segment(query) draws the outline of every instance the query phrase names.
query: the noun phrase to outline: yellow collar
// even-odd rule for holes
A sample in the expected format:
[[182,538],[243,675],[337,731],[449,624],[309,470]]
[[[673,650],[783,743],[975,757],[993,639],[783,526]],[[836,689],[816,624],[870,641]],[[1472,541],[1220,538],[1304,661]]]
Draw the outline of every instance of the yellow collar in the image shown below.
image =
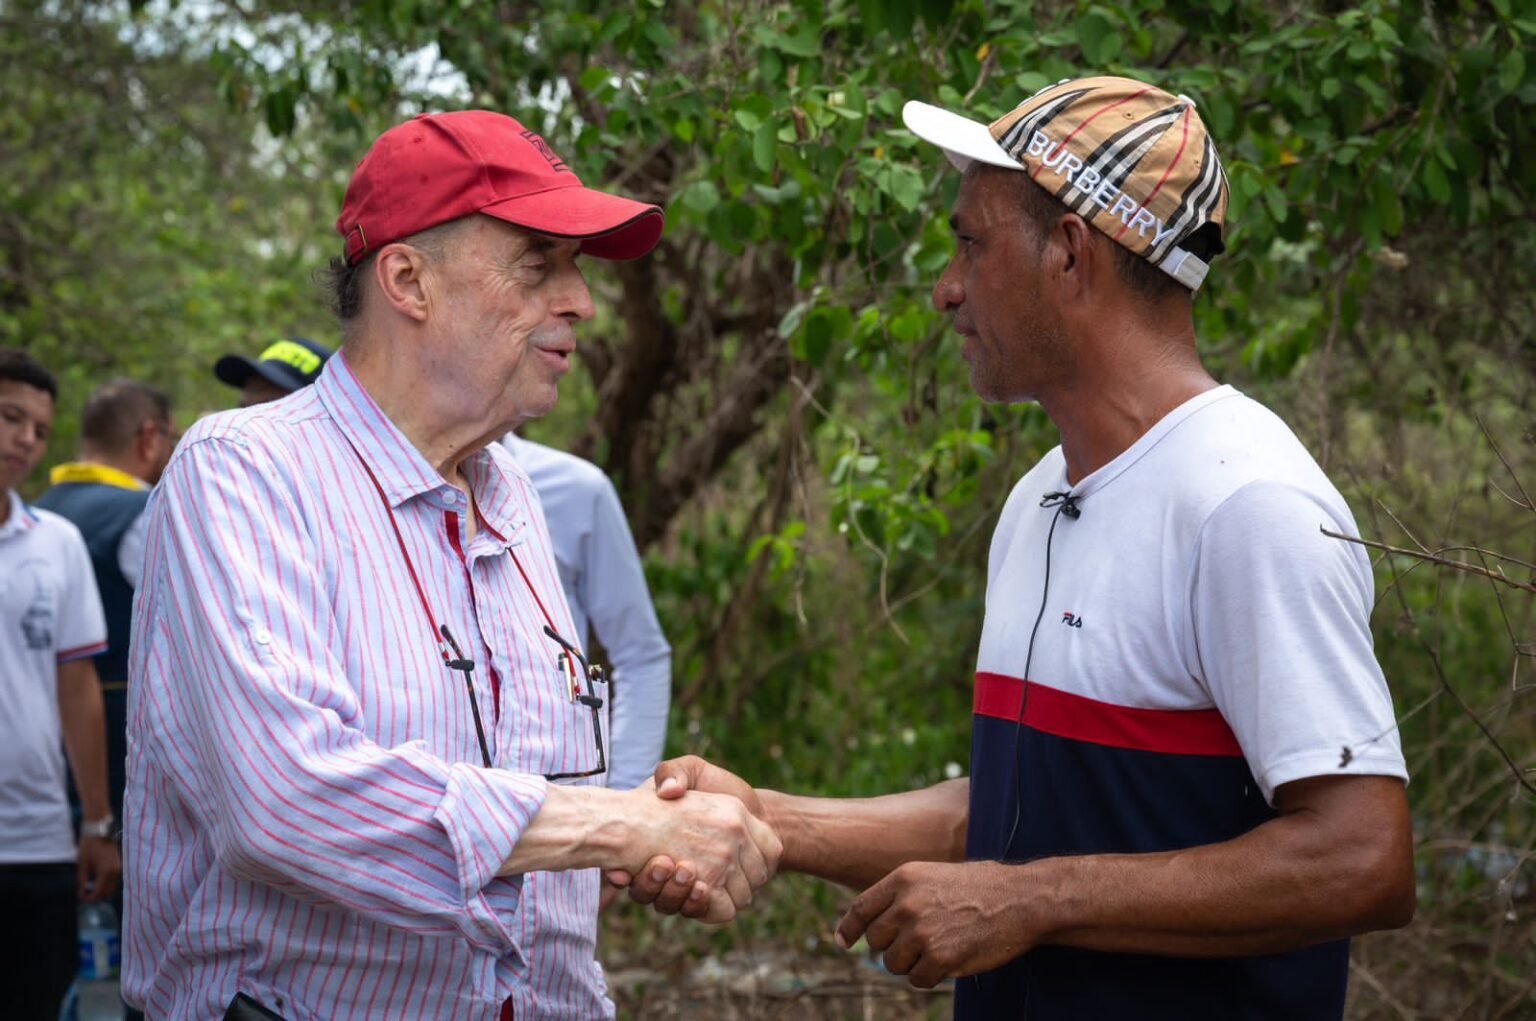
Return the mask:
[[50,471],[50,484],[55,485],[70,483],[95,483],[130,490],[142,490],[150,488],[145,482],[123,471],[104,465],[88,462],[61,463]]

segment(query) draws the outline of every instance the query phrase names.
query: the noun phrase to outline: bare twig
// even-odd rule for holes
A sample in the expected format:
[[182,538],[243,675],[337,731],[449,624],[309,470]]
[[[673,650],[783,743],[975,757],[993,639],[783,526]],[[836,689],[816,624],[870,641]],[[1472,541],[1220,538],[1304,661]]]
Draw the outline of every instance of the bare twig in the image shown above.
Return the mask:
[[1376,977],[1373,972],[1358,960],[1352,958],[1349,967],[1350,972],[1361,979],[1373,990],[1383,1003],[1394,1011],[1397,1017],[1409,1021],[1417,1021],[1418,1014],[1395,997],[1381,980]]
[[1503,465],[1518,490],[1523,501],[1520,505],[1527,509],[1536,511],[1536,506],[1520,480],[1518,475],[1491,434],[1480,416],[1474,415],[1474,420],[1483,434],[1490,447]]
[[1500,572],[1439,555],[1442,551],[1467,550],[1526,566],[1524,562],[1475,547],[1445,547],[1438,551],[1422,551],[1408,549],[1331,531],[1325,528],[1319,528],[1323,535],[1390,553],[1408,556],[1431,563],[1482,576],[1517,589],[1536,594],[1536,584],[1527,583],[1514,580]]

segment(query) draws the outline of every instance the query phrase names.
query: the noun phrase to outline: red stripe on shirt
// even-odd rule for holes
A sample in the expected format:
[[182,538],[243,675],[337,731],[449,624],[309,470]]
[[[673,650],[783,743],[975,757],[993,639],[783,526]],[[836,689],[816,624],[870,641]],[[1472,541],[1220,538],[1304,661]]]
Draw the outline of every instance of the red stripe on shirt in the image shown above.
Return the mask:
[[977,672],[972,711],[977,715],[1017,722],[1023,709],[1023,724],[1033,730],[1072,740],[1121,748],[1167,754],[1241,757],[1242,749],[1218,709],[1184,710],[1153,709],[1116,705],[1000,674]]
[[62,664],[97,655],[107,650],[107,644],[105,641],[59,651],[56,656],[56,663]]

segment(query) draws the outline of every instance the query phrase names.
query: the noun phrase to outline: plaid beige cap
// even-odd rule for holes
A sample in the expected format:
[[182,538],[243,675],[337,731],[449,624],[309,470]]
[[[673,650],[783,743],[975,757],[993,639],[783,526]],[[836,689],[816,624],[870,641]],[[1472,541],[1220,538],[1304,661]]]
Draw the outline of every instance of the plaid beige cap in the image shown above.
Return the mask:
[[905,104],[902,120],[916,135],[944,149],[952,164],[963,170],[974,161],[1030,173],[1031,179],[1127,250],[1147,259],[1192,290],[1198,290],[1208,271],[1207,262],[1181,245],[1208,224],[1214,227],[1206,255],[1219,253],[1228,200],[1227,181],[1214,146],[1192,100],[1128,78],[1103,76],[1063,81],[1043,89],[988,126],[919,101]]

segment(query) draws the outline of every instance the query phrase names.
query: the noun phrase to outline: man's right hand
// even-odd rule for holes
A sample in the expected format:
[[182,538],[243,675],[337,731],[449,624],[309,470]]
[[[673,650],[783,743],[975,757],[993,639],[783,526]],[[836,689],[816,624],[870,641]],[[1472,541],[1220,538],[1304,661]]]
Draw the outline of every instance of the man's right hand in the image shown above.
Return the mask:
[[[664,904],[657,907],[713,923],[727,922],[752,901],[754,891],[774,875],[783,848],[778,836],[737,797],[696,788],[693,796],[682,798],[687,789],[678,778],[658,797],[644,790],[635,792],[647,798],[640,825],[645,834],[640,847],[664,849],[665,853],[654,855],[631,871],[631,897],[637,884],[650,893],[649,903],[665,892]],[[720,770],[722,774],[740,783],[733,775]]]
[[658,796],[665,798],[679,798],[690,789],[730,795],[736,798],[758,819],[764,818],[764,806],[756,789],[735,774],[694,755],[687,755],[660,763],[655,771],[654,780]]
[[[672,857],[661,855],[651,859],[636,874],[614,869],[605,874],[607,881],[614,886],[627,887],[632,901],[649,906],[663,914],[677,914],[706,921],[713,921],[714,899],[707,884],[686,855]],[[656,795],[665,800],[682,799],[690,790],[730,796],[736,799],[758,820],[764,816],[764,807],[757,791],[738,776],[697,756],[689,755],[660,763],[652,780]]]

